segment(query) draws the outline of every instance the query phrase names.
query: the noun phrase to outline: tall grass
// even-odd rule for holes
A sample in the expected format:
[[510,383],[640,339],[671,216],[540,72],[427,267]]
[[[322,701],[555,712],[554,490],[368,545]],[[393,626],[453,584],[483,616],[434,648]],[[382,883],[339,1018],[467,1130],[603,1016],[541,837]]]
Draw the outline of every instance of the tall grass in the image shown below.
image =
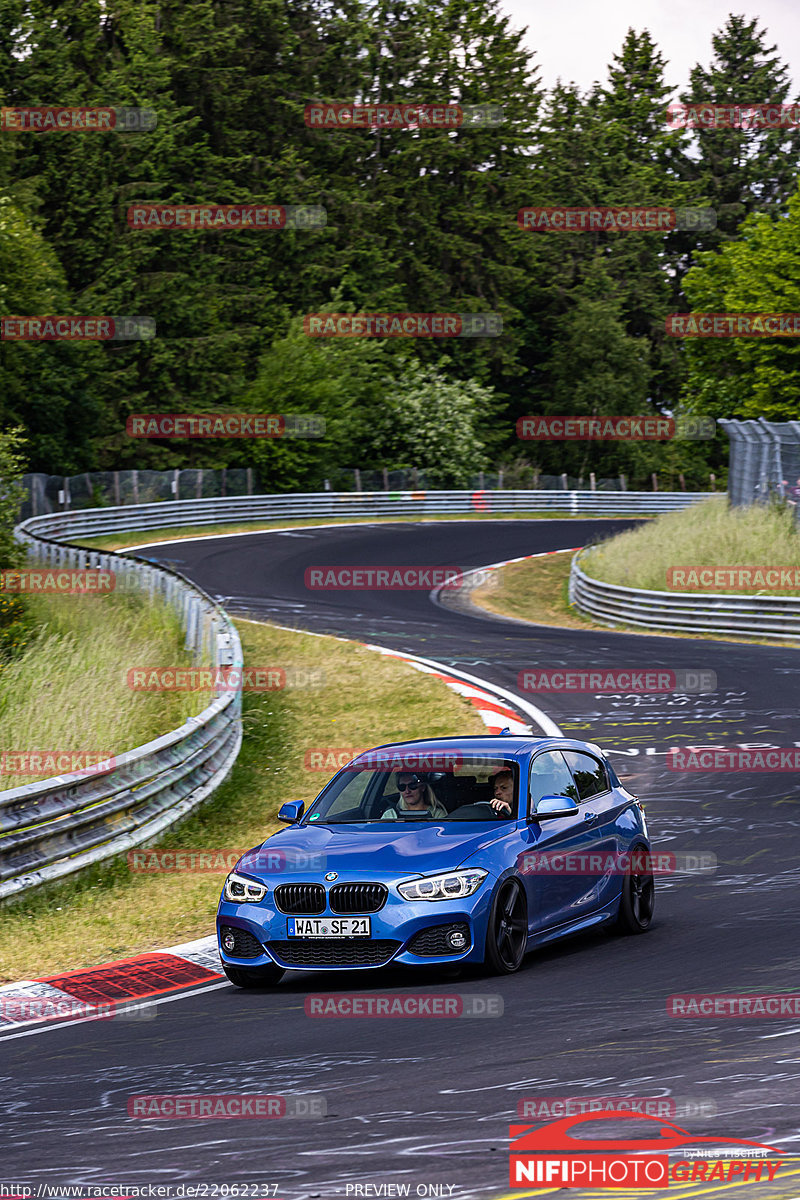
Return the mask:
[[[97,753],[110,756],[131,749],[178,726],[211,702],[210,693],[151,693],[131,691],[126,680],[130,667],[189,665],[178,618],[165,604],[137,596],[110,595],[83,596],[56,595],[31,597],[26,606],[32,635],[20,654],[2,667],[0,674],[0,751],[48,751]],[[44,775],[0,774],[0,789],[14,788]]]
[[[583,559],[583,567],[591,576],[610,583],[667,591],[666,572],[669,566],[800,566],[800,538],[795,521],[795,508],[777,505],[729,508],[726,496],[718,496],[679,512],[665,514],[636,529],[617,536],[593,548]],[[783,594],[800,594],[800,589],[783,589]],[[736,587],[714,589],[735,592]]]

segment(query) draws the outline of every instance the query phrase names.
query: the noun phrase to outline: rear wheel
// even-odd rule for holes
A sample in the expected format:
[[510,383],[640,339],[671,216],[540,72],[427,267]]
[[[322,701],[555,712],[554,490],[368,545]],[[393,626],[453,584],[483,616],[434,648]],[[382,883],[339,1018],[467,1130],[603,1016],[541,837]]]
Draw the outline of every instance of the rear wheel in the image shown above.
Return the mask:
[[649,927],[653,918],[655,896],[654,879],[649,863],[650,853],[646,847],[639,845],[631,853],[631,861],[629,870],[623,878],[622,894],[616,928],[619,933],[628,934],[637,934],[645,932]]
[[509,974],[518,970],[524,957],[527,941],[527,906],[524,892],[517,879],[512,877],[503,882],[494,897],[488,923],[484,963],[494,974]]
[[272,986],[278,983],[284,974],[284,970],[274,965],[250,969],[245,969],[223,965],[224,972],[231,983],[240,988],[252,989]]

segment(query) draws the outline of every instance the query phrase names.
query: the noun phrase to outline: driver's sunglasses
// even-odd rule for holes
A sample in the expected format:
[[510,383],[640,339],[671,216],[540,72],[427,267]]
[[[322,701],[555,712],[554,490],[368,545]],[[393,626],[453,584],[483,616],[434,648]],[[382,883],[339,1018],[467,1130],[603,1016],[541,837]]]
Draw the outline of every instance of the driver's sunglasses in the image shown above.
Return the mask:
[[413,782],[403,783],[398,783],[398,790],[401,791],[410,790],[414,790],[421,786],[421,781],[417,779],[417,780]]

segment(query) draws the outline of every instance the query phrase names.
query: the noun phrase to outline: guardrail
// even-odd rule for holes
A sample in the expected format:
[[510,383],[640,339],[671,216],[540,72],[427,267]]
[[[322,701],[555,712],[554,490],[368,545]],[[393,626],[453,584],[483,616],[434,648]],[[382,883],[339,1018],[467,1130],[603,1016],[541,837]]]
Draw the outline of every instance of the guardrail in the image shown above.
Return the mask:
[[747,596],[728,594],[683,594],[630,587],[608,583],[589,576],[579,564],[579,559],[586,567],[590,564],[591,550],[578,552],[572,560],[569,581],[569,601],[581,612],[611,626],[620,623],[654,630],[745,636],[795,641],[800,638],[800,596]]
[[[111,769],[89,769],[0,792],[0,900],[48,881],[55,880],[153,839],[198,806],[223,782],[234,764],[241,745],[241,690],[218,691],[208,707],[177,729],[112,759]],[[33,518],[17,527],[16,537],[26,545],[31,564],[83,569],[94,568],[116,572],[117,589],[161,597],[177,611],[186,633],[185,646],[197,662],[242,669],[241,640],[225,611],[201,590],[178,573],[130,555],[111,554],[62,544],[41,535],[49,518]]]
[[663,492],[535,491],[506,490],[475,492],[467,491],[280,494],[162,502],[138,506],[122,506],[55,513],[31,519],[40,533],[56,536],[96,536],[123,531],[256,520],[373,516],[494,513],[505,514],[522,512],[579,515],[644,515],[676,510],[708,498],[715,493]]

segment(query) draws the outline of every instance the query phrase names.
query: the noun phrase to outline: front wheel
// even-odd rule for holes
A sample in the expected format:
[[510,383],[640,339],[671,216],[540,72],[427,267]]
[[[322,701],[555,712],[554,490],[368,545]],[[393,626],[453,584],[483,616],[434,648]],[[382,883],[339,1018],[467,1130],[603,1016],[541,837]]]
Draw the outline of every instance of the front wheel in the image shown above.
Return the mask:
[[655,891],[653,874],[648,864],[650,853],[644,846],[637,846],[631,854],[630,871],[623,876],[622,894],[616,928],[617,932],[625,934],[639,934],[645,932],[650,926],[654,911]]
[[252,969],[246,969],[228,966],[223,963],[223,970],[229,981],[239,988],[249,989],[267,987],[277,984],[284,974],[284,970],[275,965],[270,965]]
[[524,892],[517,879],[512,877],[503,882],[495,895],[490,912],[486,936],[485,963],[493,974],[509,974],[518,971],[524,957],[527,941],[527,906]]

